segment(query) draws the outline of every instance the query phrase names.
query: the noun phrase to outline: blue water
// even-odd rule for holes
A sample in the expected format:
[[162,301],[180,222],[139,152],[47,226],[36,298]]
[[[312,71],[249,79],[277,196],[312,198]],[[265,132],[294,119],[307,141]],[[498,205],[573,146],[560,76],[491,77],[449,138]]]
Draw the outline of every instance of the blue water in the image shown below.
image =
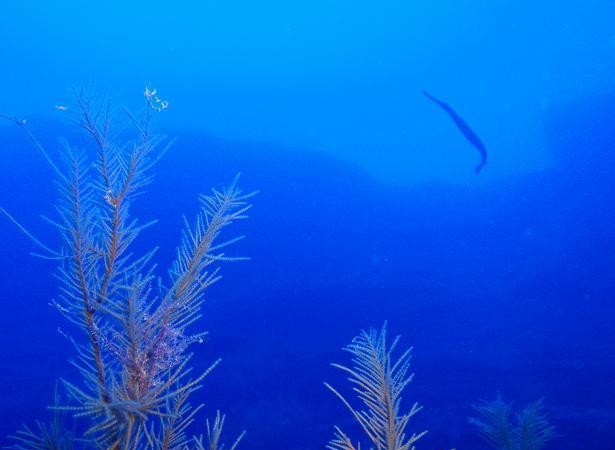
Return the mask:
[[[260,190],[249,218],[236,229],[247,236],[234,250],[252,259],[223,266],[223,280],[209,291],[201,326],[210,331],[209,343],[195,347],[195,367],[203,369],[218,357],[224,359],[194,398],[206,405],[191,431],[202,434],[204,418],[219,408],[227,413],[228,435],[248,430],[240,449],[323,449],[337,424],[352,429],[349,414],[322,382],[345,383],[329,362],[347,360],[341,348],[362,329],[387,322],[391,334],[402,334],[402,346],[413,346],[414,379],[403,400],[424,405],[409,430],[430,430],[417,449],[487,449],[467,420],[475,403],[501,394],[518,406],[540,398],[558,434],[547,449],[610,449],[615,438],[615,174],[615,4],[611,1],[492,1],[370,2],[246,1],[106,2],[97,6],[74,0],[47,2],[39,0],[0,4],[0,112],[26,118],[31,129],[55,158],[60,136],[81,142],[58,106],[66,104],[71,86],[108,87],[120,104],[138,110],[147,81],[171,104],[156,118],[157,129],[178,139],[155,170],[155,181],[131,209],[135,216],[159,222],[143,234],[138,249],[159,245],[157,264],[166,270],[181,236],[182,216],[196,213],[198,194],[226,184],[240,171],[243,190]],[[22,424],[45,418],[57,378],[77,379],[69,362],[75,351],[58,330],[72,329],[48,303],[58,294],[54,262],[30,257],[34,247],[10,222],[0,220],[0,444]],[[0,204],[39,238],[56,245],[57,236],[39,215],[53,216],[56,193],[52,172],[16,125],[0,121]],[[488,146],[489,162],[478,177],[473,171],[480,157],[442,110],[421,95],[422,88],[451,104]]]

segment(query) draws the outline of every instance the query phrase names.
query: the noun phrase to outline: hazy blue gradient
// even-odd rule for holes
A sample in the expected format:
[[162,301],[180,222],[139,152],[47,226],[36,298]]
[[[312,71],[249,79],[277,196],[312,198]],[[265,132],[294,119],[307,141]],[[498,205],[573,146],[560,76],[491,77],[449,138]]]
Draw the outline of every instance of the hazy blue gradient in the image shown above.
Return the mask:
[[419,93],[424,88],[452,103],[476,129],[494,155],[482,180],[514,173],[539,170],[554,163],[541,134],[541,115],[555,102],[613,90],[615,63],[615,6],[609,1],[424,1],[207,1],[107,1],[103,3],[64,0],[56,2],[40,1],[1,2],[0,12],[0,59],[5,67],[0,76],[2,105],[12,112],[52,114],[54,105],[64,101],[66,88],[92,79],[126,95],[139,91],[148,79],[168,97],[173,107],[166,122],[179,127],[203,129],[220,136],[272,142],[285,146],[315,149],[357,163],[380,179],[406,183],[416,180],[435,179],[458,182],[476,182],[469,169],[477,157],[452,126]]

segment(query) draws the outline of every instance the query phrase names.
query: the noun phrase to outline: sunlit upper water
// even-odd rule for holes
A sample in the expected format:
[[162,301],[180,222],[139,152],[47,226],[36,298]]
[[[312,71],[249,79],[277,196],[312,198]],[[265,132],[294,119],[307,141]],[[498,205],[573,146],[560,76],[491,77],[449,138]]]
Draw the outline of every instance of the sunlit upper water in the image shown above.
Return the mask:
[[220,136],[277,143],[287,147],[319,150],[357,164],[381,180],[408,183],[427,180],[476,182],[468,171],[476,155],[420,93],[424,88],[455,106],[483,138],[494,155],[484,179],[543,169],[554,163],[541,131],[541,116],[555,104],[582,96],[593,96],[612,89],[615,56],[614,7],[607,0],[582,3],[575,1],[384,1],[181,1],[173,2],[143,1],[91,3],[72,0],[55,2],[37,1],[3,2],[0,8],[0,45],[2,104],[10,111],[23,114],[54,114],[53,106],[65,98],[65,88],[91,81],[110,87],[127,100],[134,96],[148,79],[167,95],[173,106],[164,124],[207,131]]

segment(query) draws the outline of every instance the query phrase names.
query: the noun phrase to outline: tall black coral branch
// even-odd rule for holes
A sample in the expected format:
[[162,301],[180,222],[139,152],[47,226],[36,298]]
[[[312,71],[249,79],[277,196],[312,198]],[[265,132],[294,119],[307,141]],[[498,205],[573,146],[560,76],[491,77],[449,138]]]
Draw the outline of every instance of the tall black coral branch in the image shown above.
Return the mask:
[[[243,194],[234,181],[228,188],[201,197],[201,210],[193,227],[187,225],[167,286],[157,278],[152,261],[156,248],[140,256],[133,253],[132,246],[142,230],[155,222],[141,224],[130,216],[130,205],[151,180],[150,169],[169,145],[166,138],[150,133],[152,91],[148,87],[145,114],[139,119],[127,114],[137,136],[122,141],[108,96],[99,101],[80,91],[74,93],[74,109],[70,110],[74,121],[91,143],[96,155],[92,164],[85,151],[77,151],[64,142],[65,171],[60,171],[43,148],[39,148],[57,174],[60,195],[56,219],[48,219],[60,232],[61,249],[50,255],[62,261],[57,273],[61,291],[54,304],[64,316],[82,331],[86,338],[71,338],[78,354],[73,363],[81,374],[82,382],[63,381],[72,404],[55,408],[90,420],[84,436],[94,447],[109,449],[154,449],[167,450],[198,446],[198,442],[190,440],[184,432],[200,407],[190,408],[187,399],[219,361],[215,361],[204,373],[191,374],[189,346],[202,341],[206,333],[189,327],[199,318],[205,290],[219,279],[218,266],[221,261],[241,259],[227,256],[223,250],[243,237],[219,240],[226,226],[246,217],[251,194]],[[50,249],[39,243],[43,251]]]
[[[410,355],[411,349],[406,350],[396,359],[393,355],[400,337],[395,338],[391,345],[387,345],[385,324],[380,330],[372,329],[362,332],[344,349],[352,355],[352,366],[331,364],[335,367],[347,373],[357,398],[363,403],[363,408],[356,408],[337,390],[327,383],[324,383],[347,407],[377,450],[412,450],[414,443],[426,433],[407,435],[406,429],[410,418],[420,411],[421,407],[415,402],[407,413],[402,412],[401,403],[403,390],[412,381],[412,376],[409,372]],[[342,430],[336,427],[335,438],[329,442],[328,448],[332,450],[351,450],[355,448],[350,439]]]
[[494,401],[485,401],[473,406],[479,417],[469,418],[470,423],[476,426],[481,437],[494,448],[500,450],[540,450],[546,447],[547,442],[555,437],[555,429],[549,420],[545,412],[542,400],[532,402],[515,415],[515,420],[511,419],[512,413],[512,404],[504,401],[499,395]]

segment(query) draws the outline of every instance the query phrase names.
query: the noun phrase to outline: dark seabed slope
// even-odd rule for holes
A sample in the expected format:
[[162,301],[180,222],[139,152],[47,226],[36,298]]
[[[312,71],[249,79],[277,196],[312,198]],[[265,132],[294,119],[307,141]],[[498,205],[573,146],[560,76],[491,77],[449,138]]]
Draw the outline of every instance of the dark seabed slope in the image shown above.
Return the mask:
[[[615,98],[554,105],[544,117],[544,129],[555,163],[553,169],[467,186],[427,183],[404,188],[384,186],[356,167],[304,149],[283,149],[271,144],[225,140],[193,131],[170,132],[179,140],[157,168],[155,181],[132,211],[143,220],[157,218],[159,223],[145,233],[139,246],[161,245],[157,258],[163,269],[172,258],[182,220],[196,212],[198,193],[228,182],[238,170],[245,190],[259,189],[249,220],[239,226],[248,237],[234,250],[253,259],[224,267],[224,280],[209,293],[204,318],[211,342],[196,348],[195,366],[202,368],[219,356],[224,359],[194,400],[204,399],[208,413],[220,408],[228,414],[228,431],[249,430],[242,448],[295,449],[322,448],[332,434],[332,426],[350,418],[322,383],[326,380],[340,384],[340,377],[328,364],[346,358],[340,350],[359,329],[388,321],[391,332],[403,334],[403,344],[414,346],[413,370],[416,374],[405,401],[418,401],[425,406],[410,429],[430,429],[419,448],[485,448],[466,421],[473,403],[500,393],[519,404],[543,397],[560,436],[551,444],[561,450],[610,449],[615,427],[615,318],[615,221],[614,199]],[[32,245],[9,224],[2,220],[0,273],[3,283],[0,323],[0,443],[23,422],[43,413],[56,378],[76,376],[67,361],[72,351],[57,329],[67,327],[47,303],[58,292],[52,274],[53,263],[28,257]],[[12,211],[42,239],[53,235],[38,214],[53,214],[51,174],[19,131],[3,123],[0,134],[0,205]],[[64,125],[37,119],[31,125],[46,144],[55,145],[57,133],[72,137]]]

